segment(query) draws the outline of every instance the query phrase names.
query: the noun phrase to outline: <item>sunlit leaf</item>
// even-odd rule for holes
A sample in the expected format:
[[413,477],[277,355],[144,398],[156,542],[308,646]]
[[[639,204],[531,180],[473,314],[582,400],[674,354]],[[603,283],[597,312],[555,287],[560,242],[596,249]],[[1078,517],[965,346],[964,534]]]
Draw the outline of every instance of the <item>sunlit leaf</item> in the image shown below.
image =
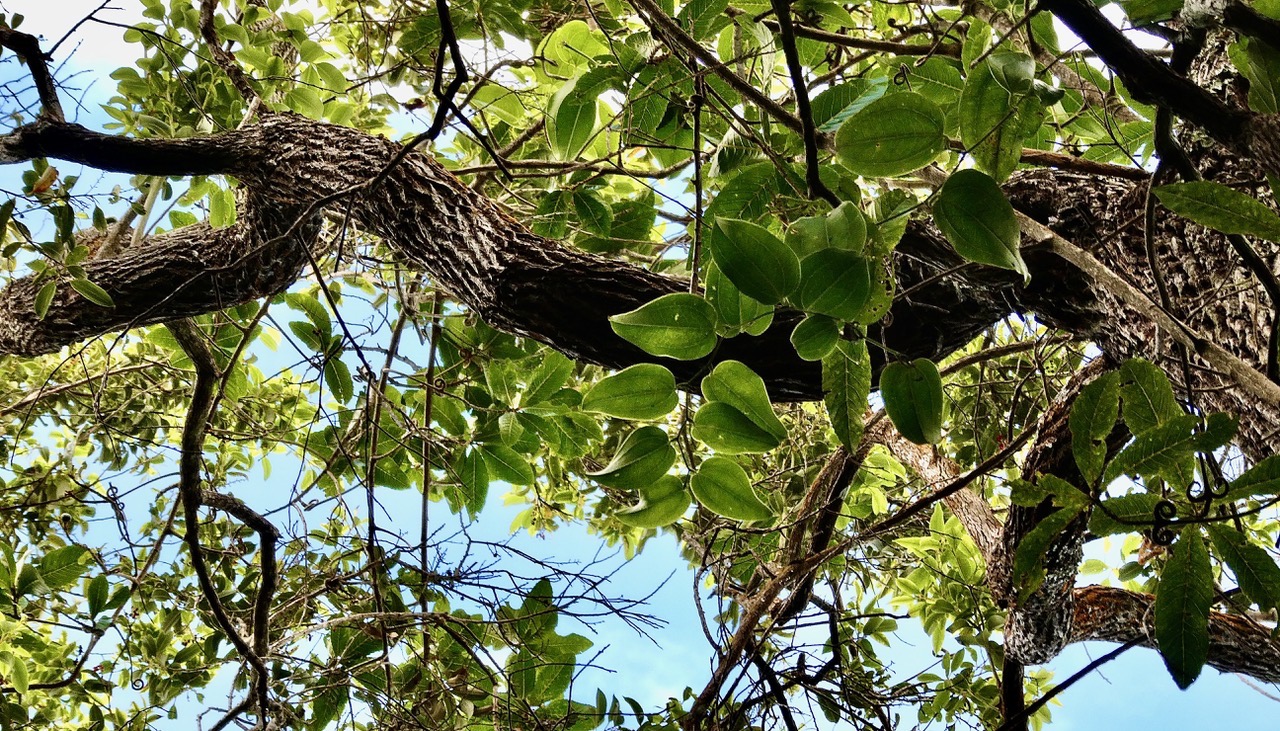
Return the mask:
[[771,519],[773,514],[769,507],[762,502],[756,494],[746,473],[735,461],[726,457],[711,457],[703,461],[690,480],[691,489],[698,502],[712,512],[727,518],[740,521],[762,521]]

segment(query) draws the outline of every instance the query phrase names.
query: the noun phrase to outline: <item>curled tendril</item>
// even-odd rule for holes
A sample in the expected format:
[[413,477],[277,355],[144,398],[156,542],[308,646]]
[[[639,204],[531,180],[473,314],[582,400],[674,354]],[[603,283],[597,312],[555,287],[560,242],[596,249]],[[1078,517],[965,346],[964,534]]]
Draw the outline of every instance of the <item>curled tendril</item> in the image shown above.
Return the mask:
[[444,393],[448,384],[446,379],[441,376],[436,376],[431,383],[431,386],[434,391],[438,393]]
[[1187,499],[1194,503],[1209,502],[1213,499],[1213,492],[1199,481],[1195,480],[1187,488],[1185,492]]
[[1166,498],[1156,502],[1154,509],[1154,524],[1151,534],[1152,540],[1159,545],[1168,546],[1174,541],[1176,535],[1172,527],[1176,523],[1177,509],[1174,503]]
[[110,501],[114,502],[118,500],[119,496],[119,490],[116,486],[112,485],[107,488],[106,492],[106,496]]
[[130,683],[130,687],[135,691],[140,691],[144,689],[147,684],[143,678],[139,677],[133,679]]
[[1224,479],[1212,479],[1208,485],[1208,494],[1214,499],[1220,500],[1226,498],[1230,490],[1230,485]]

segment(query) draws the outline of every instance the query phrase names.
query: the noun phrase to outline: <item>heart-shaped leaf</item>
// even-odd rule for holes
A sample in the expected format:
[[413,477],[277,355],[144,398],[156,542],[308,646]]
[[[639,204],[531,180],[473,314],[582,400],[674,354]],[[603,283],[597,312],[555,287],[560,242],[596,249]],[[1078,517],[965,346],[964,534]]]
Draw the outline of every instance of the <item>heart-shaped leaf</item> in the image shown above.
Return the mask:
[[943,185],[933,206],[935,222],[958,253],[968,260],[1015,271],[1028,280],[1030,275],[1019,251],[1020,228],[1013,208],[994,179],[979,170],[967,169],[952,174]]
[[704,298],[688,293],[673,293],[657,298],[635,310],[610,317],[611,325],[615,333],[651,354],[683,360],[692,360],[703,357],[710,353],[716,344],[715,311]]
[[835,148],[841,163],[854,172],[867,177],[890,177],[911,172],[925,166],[946,149],[945,115],[939,106],[913,91],[887,95],[874,101],[845,121],[835,135]]
[[716,514],[738,521],[762,521],[771,519],[773,514],[769,507],[762,502],[756,494],[746,473],[735,461],[725,457],[711,457],[702,462],[697,472],[691,477],[690,486],[694,496],[704,507]]
[[674,523],[681,518],[693,500],[678,477],[667,474],[651,485],[639,489],[640,499],[634,506],[617,511],[614,515],[622,523],[634,528],[653,529]]
[[775,414],[765,385],[762,379],[747,366],[738,361],[728,360],[720,363],[701,383],[701,389],[704,396],[709,401],[725,403],[744,414],[757,426],[780,441],[786,438],[787,430]]
[[657,482],[675,463],[676,453],[664,431],[654,425],[640,427],[629,434],[617,451],[608,465],[598,472],[589,472],[588,476],[601,484],[622,489],[639,489]]
[[809,315],[792,332],[790,340],[798,355],[804,360],[817,361],[827,356],[836,345],[840,332],[839,324],[831,318],[821,315]]
[[671,412],[678,403],[673,373],[665,367],[654,364],[637,364],[601,380],[583,398],[581,408],[585,411],[595,412],[626,419],[657,419]]
[[887,413],[902,436],[918,444],[936,443],[941,440],[944,404],[941,379],[936,366],[930,360],[922,358],[909,363],[897,362],[886,365],[880,375],[880,389]]
[[798,287],[800,277],[799,261],[790,248],[765,228],[743,220],[718,217],[710,239],[711,255],[722,273],[744,294],[766,304],[777,304]]
[[750,417],[732,406],[722,402],[709,402],[702,405],[696,413],[691,431],[693,437],[723,454],[760,453],[768,451],[778,446],[782,441],[754,423]]
[[874,274],[872,261],[851,251],[829,248],[806,257],[801,266],[801,283],[798,295],[793,297],[800,308],[806,312],[827,315],[839,320],[852,320],[859,315],[870,299]]

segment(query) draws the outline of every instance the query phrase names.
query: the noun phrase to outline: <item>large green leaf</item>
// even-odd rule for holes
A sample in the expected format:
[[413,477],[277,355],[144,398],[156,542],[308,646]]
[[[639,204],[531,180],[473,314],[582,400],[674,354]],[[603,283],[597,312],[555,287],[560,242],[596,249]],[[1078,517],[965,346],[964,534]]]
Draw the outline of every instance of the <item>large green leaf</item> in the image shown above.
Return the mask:
[[1166,208],[1199,224],[1229,234],[1242,234],[1280,242],[1280,217],[1267,206],[1252,196],[1213,181],[1194,181],[1164,185],[1154,189],[1156,196]]
[[827,88],[812,99],[811,106],[814,123],[822,132],[835,132],[850,117],[863,109],[869,104],[883,96],[887,88],[887,79],[883,78],[872,79],[857,79]]
[[1207,659],[1209,640],[1207,623],[1214,595],[1213,576],[1208,553],[1201,538],[1198,525],[1185,527],[1174,545],[1160,577],[1154,605],[1154,625],[1156,642],[1167,667],[1179,688],[1185,689],[1198,677]]
[[1125,474],[1153,479],[1163,479],[1180,488],[1188,487],[1194,477],[1197,436],[1195,429],[1199,423],[1198,416],[1183,414],[1137,436],[1134,441],[1119,453],[1106,468],[1103,479],[1105,484]]
[[1251,498],[1257,496],[1268,496],[1280,494],[1280,455],[1274,455],[1261,460],[1230,483],[1227,499],[1232,501]]
[[1153,523],[1155,516],[1155,508],[1160,499],[1159,494],[1145,493],[1134,493],[1102,501],[1090,514],[1089,529],[1094,535],[1101,536],[1142,531],[1150,527]]
[[709,302],[696,295],[685,293],[672,293],[658,298],[632,311],[610,317],[612,329],[620,336],[651,354],[683,360],[692,360],[708,355],[716,345],[715,313]]
[[718,268],[742,293],[765,304],[777,304],[797,288],[800,280],[800,267],[798,259],[789,247],[765,228],[745,220],[717,217],[710,242],[710,252]]
[[91,555],[88,549],[79,545],[71,545],[52,550],[41,558],[39,566],[40,577],[51,590],[58,591],[76,584],[87,570]]
[[454,470],[459,481],[459,485],[462,491],[465,505],[472,516],[478,515],[483,508],[487,499],[489,488],[489,471],[484,457],[479,450],[469,449],[460,453],[454,465]]
[[1069,415],[1069,425],[1072,435],[1072,448],[1074,460],[1088,484],[1093,485],[1102,473],[1107,451],[1106,439],[1114,428],[1119,415],[1120,379],[1117,373],[1109,371],[1085,386],[1077,397]]
[[1280,608],[1280,568],[1267,550],[1250,542],[1244,534],[1227,526],[1209,524],[1207,528],[1217,553],[1231,569],[1240,588],[1249,599],[1264,610]]
[[[1017,165],[1020,157],[1023,139],[1038,126],[1042,116],[1039,99],[1034,94],[1012,93],[1000,82],[1015,83],[1009,75],[998,80],[993,69],[993,58],[988,58],[969,73],[958,107],[958,116],[961,139],[980,169],[990,174],[995,180],[1003,182]],[[1001,71],[1016,76],[1018,63],[1002,66]]]
[[698,502],[714,513],[737,521],[764,521],[773,518],[772,510],[757,497],[746,471],[734,461],[726,457],[711,457],[703,461],[690,480],[691,491]]
[[692,436],[721,453],[728,454],[759,453],[768,451],[778,446],[781,440],[758,425],[747,415],[727,403],[713,401],[703,404],[696,413],[691,431]]
[[947,239],[961,256],[972,261],[1015,271],[1029,280],[1030,274],[1020,254],[1020,227],[1013,208],[1001,189],[991,177],[979,170],[967,169],[952,174],[943,185],[933,205],[934,220]]
[[835,347],[822,361],[822,383],[826,410],[836,436],[847,449],[855,450],[861,438],[863,427],[863,415],[867,408],[871,384],[870,360],[865,340],[839,340]]
[[594,133],[596,125],[597,96],[586,92],[587,83],[584,76],[568,80],[552,98],[547,113],[547,132],[551,148],[557,159],[572,160],[582,151]]
[[747,416],[758,427],[780,441],[788,436],[786,428],[775,414],[764,381],[747,366],[738,361],[728,360],[720,363],[701,383],[702,394],[708,401],[725,403]]
[[667,474],[651,485],[639,488],[640,497],[637,503],[614,514],[617,519],[624,524],[635,528],[652,529],[668,525],[680,519],[693,501],[680,478]]
[[665,367],[654,364],[637,364],[601,380],[583,398],[581,408],[585,411],[596,412],[627,419],[657,419],[671,412],[678,403],[673,373]]
[[848,250],[827,248],[806,257],[801,265],[801,282],[798,292],[792,299],[804,311],[828,316],[840,320],[854,320],[863,310],[871,298],[875,262]]
[[1268,114],[1280,113],[1280,49],[1276,49],[1264,42],[1251,39],[1242,39],[1228,48],[1229,56],[1238,69],[1249,80],[1248,97],[1249,108],[1255,113]]
[[945,116],[941,108],[921,95],[913,92],[903,92],[885,96],[874,101],[845,121],[836,133],[835,148],[841,163],[856,173],[868,177],[890,177],[911,172],[925,166],[946,149]]
[[1171,419],[1182,415],[1184,411],[1178,404],[1168,379],[1158,367],[1146,360],[1135,358],[1124,362],[1120,368],[1121,382],[1122,413],[1125,423],[1133,434],[1139,435]]
[[824,249],[835,248],[861,253],[867,240],[867,221],[859,208],[853,202],[845,201],[824,216],[815,216],[798,219],[787,229],[786,242],[801,260]]
[[508,482],[514,485],[530,485],[534,484],[535,475],[527,459],[505,444],[488,443],[481,445],[480,450],[483,454],[489,474],[494,478]]
[[667,434],[659,427],[648,425],[636,429],[627,436],[609,463],[602,470],[586,473],[595,481],[608,486],[624,489],[639,489],[655,483],[675,464],[676,451],[670,444]]
[[921,358],[908,363],[900,361],[886,365],[880,373],[879,387],[887,413],[902,436],[917,444],[929,444],[941,441],[944,403],[941,379],[936,366],[928,359]]

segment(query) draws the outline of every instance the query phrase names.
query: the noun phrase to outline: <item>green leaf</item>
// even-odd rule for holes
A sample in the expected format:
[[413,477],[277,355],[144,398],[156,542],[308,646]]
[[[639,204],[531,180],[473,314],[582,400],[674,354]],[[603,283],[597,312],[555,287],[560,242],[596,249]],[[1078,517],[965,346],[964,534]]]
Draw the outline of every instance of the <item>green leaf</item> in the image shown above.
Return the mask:
[[1205,227],[1229,234],[1242,234],[1280,242],[1280,217],[1262,202],[1249,195],[1212,181],[1194,181],[1160,186],[1153,190],[1160,201],[1166,208]]
[[8,682],[18,694],[24,694],[28,692],[29,688],[29,675],[27,665],[27,659],[14,653],[6,653],[8,656],[8,669],[5,675]]
[[790,340],[800,358],[810,361],[822,360],[835,348],[840,334],[840,325],[832,318],[820,315],[810,315],[797,325],[790,336]]
[[1150,479],[1161,478],[1180,488],[1188,487],[1194,477],[1197,436],[1194,431],[1200,421],[1195,415],[1183,414],[1141,434],[1115,457],[1107,467],[1103,480],[1105,484],[1125,474],[1144,477]]
[[1132,434],[1139,435],[1173,418],[1181,416],[1184,412],[1178,404],[1168,379],[1160,369],[1145,359],[1134,358],[1123,363],[1120,369],[1121,382],[1122,415]]
[[346,404],[353,398],[354,392],[353,380],[348,365],[339,357],[332,357],[326,360],[323,370],[325,382],[336,400],[340,403]]
[[710,252],[718,268],[742,293],[765,304],[778,304],[800,284],[800,263],[790,248],[765,228],[743,220],[717,217],[710,241]]
[[526,407],[541,403],[553,397],[567,382],[574,369],[574,363],[559,352],[545,348],[538,356],[538,364],[529,377],[521,402]]
[[323,107],[323,99],[317,90],[306,86],[297,86],[285,94],[284,101],[289,109],[311,119],[322,120],[324,116]]
[[43,284],[34,299],[34,310],[38,319],[43,320],[47,314],[52,302],[53,297],[57,289],[57,282],[50,281]]
[[654,364],[637,364],[599,381],[584,397],[581,407],[584,411],[596,412],[627,419],[657,419],[671,412],[678,403],[673,373],[665,367]]
[[1089,531],[1098,536],[1103,536],[1141,531],[1153,525],[1155,506],[1161,499],[1159,495],[1148,493],[1135,493],[1102,501],[1091,513],[1089,523]]
[[[999,182],[1003,182],[1017,165],[1021,154],[1022,142],[1033,129],[1032,124],[1038,127],[1043,115],[1038,97],[1033,94],[1013,94],[996,78],[991,57],[969,72],[960,100],[957,114],[962,142],[970,151],[979,168]],[[1001,70],[1016,72],[1017,62]]]
[[1280,49],[1275,49],[1266,43],[1247,38],[1228,46],[1228,53],[1232,61],[1249,82],[1248,91],[1248,105],[1254,113],[1268,114],[1280,113]]
[[1147,25],[1159,21],[1170,20],[1183,6],[1185,0],[1118,0],[1118,4],[1123,8],[1130,21],[1136,26]]
[[989,58],[990,70],[995,81],[1003,88],[1011,94],[1023,94],[1031,89],[1035,73],[1035,62],[1029,55],[1018,52],[1001,52],[992,54]]
[[86,596],[88,603],[88,609],[90,617],[96,617],[105,607],[108,597],[109,587],[107,577],[103,574],[99,574],[90,581],[86,592]]
[[1280,569],[1267,550],[1248,541],[1244,534],[1227,526],[1210,524],[1206,526],[1218,555],[1224,560],[1233,573],[1240,588],[1250,600],[1264,610],[1280,607]]
[[763,333],[772,322],[774,308],[745,295],[723,274],[712,260],[707,265],[705,281],[706,298],[712,305],[718,317],[718,332],[725,336],[732,336],[744,332],[757,336]]
[[708,401],[725,403],[745,415],[758,427],[780,442],[787,437],[787,429],[777,417],[773,409],[764,381],[747,366],[738,361],[726,360],[717,365],[701,383],[702,394]]
[[715,330],[715,311],[705,299],[689,293],[672,293],[658,298],[632,311],[610,317],[611,325],[615,333],[653,355],[665,356],[681,360],[694,360],[705,356],[711,352],[717,341]]
[[1113,430],[1119,415],[1120,377],[1116,372],[1108,372],[1086,385],[1077,397],[1069,415],[1069,427],[1072,434],[1072,447],[1074,459],[1087,484],[1094,485],[1102,473],[1107,451],[1106,440]]
[[501,444],[488,443],[480,446],[491,477],[515,485],[534,485],[535,475],[527,459],[508,446]]
[[1020,254],[1020,227],[1013,208],[996,182],[988,175],[978,170],[966,169],[952,174],[943,185],[933,205],[933,211],[935,222],[958,253],[967,260],[1015,271],[1028,280],[1031,276]]
[[88,549],[79,545],[72,545],[56,549],[46,554],[40,561],[39,574],[49,589],[58,591],[76,584],[87,570],[87,565],[92,557]]
[[605,485],[622,489],[639,489],[657,482],[675,463],[676,453],[664,431],[656,426],[641,426],[628,435],[611,460],[602,470],[586,473],[594,480]]
[[1274,455],[1264,459],[1253,466],[1230,483],[1227,499],[1233,501],[1259,496],[1268,496],[1280,494],[1280,455]]
[[564,190],[553,190],[544,194],[539,201],[531,227],[534,233],[547,238],[556,239],[565,237],[569,230],[569,214],[574,209],[575,197],[573,192]]
[[585,230],[593,234],[606,237],[610,235],[614,218],[613,211],[595,192],[580,190],[574,192],[573,199],[574,209],[580,223]]
[[863,431],[863,415],[867,408],[871,384],[870,360],[865,340],[840,340],[830,354],[822,359],[822,385],[824,393],[824,404],[836,436],[847,449],[856,450]]
[[1015,554],[1012,572],[1012,581],[1020,598],[1026,598],[1039,589],[1046,576],[1043,559],[1051,544],[1081,512],[1076,508],[1062,508],[1050,514],[1039,522],[1019,543]]
[[692,498],[678,476],[665,475],[653,484],[639,489],[640,499],[635,505],[618,511],[613,515],[622,523],[634,528],[653,529],[672,524],[682,517],[692,502]]
[[845,201],[826,215],[800,218],[788,228],[785,241],[800,259],[829,248],[848,250],[856,254],[861,253],[865,246],[867,237],[867,221],[859,208],[851,202]]
[[[552,98],[547,113],[547,132],[553,154],[560,160],[573,160],[580,154],[595,132],[598,93],[585,93],[599,90],[588,89],[589,83],[583,80],[588,78],[584,75],[568,80]],[[578,90],[580,84],[585,88]]]
[[910,363],[897,362],[886,365],[880,374],[879,387],[887,413],[902,436],[918,444],[931,444],[941,441],[944,405],[941,379],[936,366],[928,359],[920,358]]
[[772,518],[773,514],[769,507],[762,502],[756,494],[747,473],[734,461],[726,457],[711,457],[703,461],[690,480],[691,491],[698,502],[713,513],[737,521],[764,521]]
[[483,454],[477,449],[468,449],[459,453],[454,465],[454,470],[457,476],[463,497],[465,506],[473,518],[482,510],[487,500],[490,482],[488,469]]
[[874,274],[874,262],[851,251],[832,248],[828,248],[807,256],[801,264],[801,282],[798,294],[792,297],[801,309],[810,313],[826,315],[839,320],[853,320],[860,314],[869,302],[872,290]]
[[114,307],[114,303],[111,297],[103,288],[87,279],[81,278],[72,279],[70,283],[73,289],[83,296],[86,299],[93,303],[103,307]]
[[883,77],[874,79],[855,79],[849,82],[829,87],[813,98],[811,104],[812,114],[815,126],[822,132],[834,132],[850,117],[863,109],[869,104],[884,95],[888,85],[888,79]]
[[1198,677],[1207,659],[1209,640],[1207,623],[1214,595],[1212,567],[1197,526],[1185,527],[1174,546],[1161,574],[1154,604],[1154,625],[1157,647],[1178,688],[1186,689]]
[[911,172],[925,166],[946,149],[945,115],[939,106],[913,91],[887,95],[874,101],[845,121],[836,133],[835,148],[841,163],[854,172],[867,177],[890,177]]
[[723,454],[759,453],[768,451],[777,447],[782,441],[759,426],[747,415],[730,405],[722,402],[709,402],[703,404],[696,413],[691,431],[693,437]]

